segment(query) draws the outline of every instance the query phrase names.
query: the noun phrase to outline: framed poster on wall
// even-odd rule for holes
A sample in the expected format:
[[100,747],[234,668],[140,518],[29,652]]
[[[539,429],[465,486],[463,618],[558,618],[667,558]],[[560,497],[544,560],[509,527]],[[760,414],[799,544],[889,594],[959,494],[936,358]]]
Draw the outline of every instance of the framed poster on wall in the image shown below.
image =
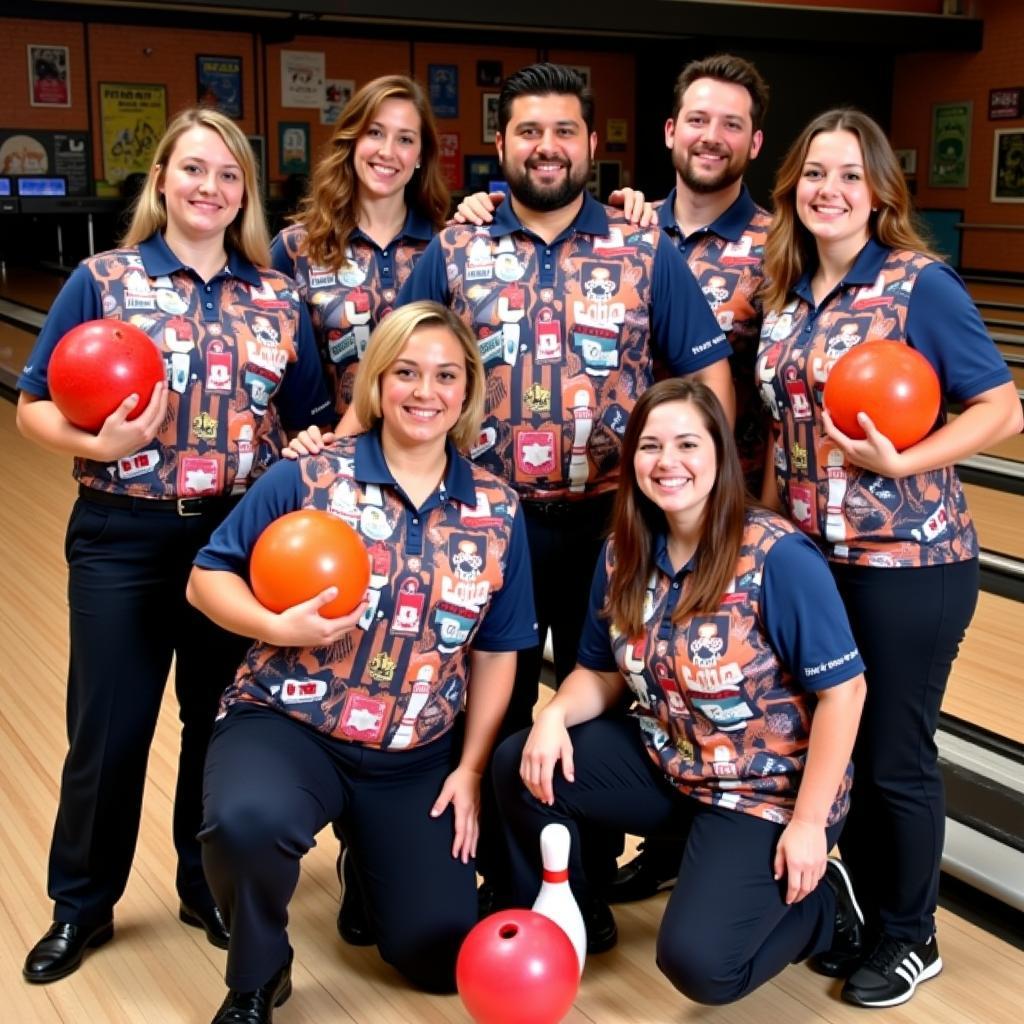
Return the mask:
[[27,51],[30,105],[34,107],[70,107],[71,103],[68,47],[40,44],[27,44]]
[[100,82],[99,86],[104,178],[109,184],[118,185],[132,173],[147,173],[158,141],[166,126],[166,90],[164,85]]
[[932,111],[932,128],[929,181],[931,187],[968,187],[972,104],[968,101],[933,105]]
[[233,119],[240,119],[243,115],[242,84],[242,58],[234,56],[201,56],[196,57],[197,65],[197,100],[200,105],[212,106]]
[[1024,129],[997,129],[994,134],[993,163],[991,194],[991,201],[995,203],[1024,203]]
[[308,174],[310,165],[310,127],[308,122],[279,122],[279,171],[283,174]]

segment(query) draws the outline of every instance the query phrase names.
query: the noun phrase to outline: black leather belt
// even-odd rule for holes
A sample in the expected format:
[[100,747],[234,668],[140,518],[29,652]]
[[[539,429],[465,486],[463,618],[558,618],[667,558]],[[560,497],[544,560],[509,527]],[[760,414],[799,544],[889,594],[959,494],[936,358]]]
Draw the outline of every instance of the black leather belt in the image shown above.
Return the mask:
[[160,499],[156,498],[145,498],[99,490],[82,484],[79,488],[79,496],[87,502],[108,507],[144,513],[171,514],[181,517],[194,517],[216,512],[223,514],[237,503],[242,495],[221,495],[201,497]]

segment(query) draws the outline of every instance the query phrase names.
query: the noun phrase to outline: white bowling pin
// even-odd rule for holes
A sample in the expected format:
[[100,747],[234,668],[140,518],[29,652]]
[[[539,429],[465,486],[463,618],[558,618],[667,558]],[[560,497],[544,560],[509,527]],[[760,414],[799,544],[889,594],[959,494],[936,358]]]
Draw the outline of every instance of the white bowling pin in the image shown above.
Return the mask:
[[570,939],[578,957],[580,974],[582,974],[586,957],[587,939],[583,917],[569,885],[568,863],[571,837],[566,825],[553,823],[544,827],[540,836],[540,842],[543,867],[542,883],[532,910],[548,918],[560,926]]

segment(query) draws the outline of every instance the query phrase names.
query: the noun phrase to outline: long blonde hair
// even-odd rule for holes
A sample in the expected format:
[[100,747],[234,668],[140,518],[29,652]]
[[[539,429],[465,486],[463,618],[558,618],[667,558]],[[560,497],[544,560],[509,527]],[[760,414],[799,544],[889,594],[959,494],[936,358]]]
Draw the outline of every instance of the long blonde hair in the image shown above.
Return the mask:
[[406,205],[421,214],[439,231],[443,226],[448,212],[450,196],[440,171],[438,134],[431,109],[420,85],[407,76],[389,75],[372,80],[357,91],[342,111],[326,151],[314,168],[309,190],[293,220],[306,230],[305,253],[313,264],[337,271],[345,264],[345,249],[358,222],[358,183],[354,163],[355,145],[368,129],[383,102],[389,99],[407,100],[419,113],[421,149],[419,167],[405,187]]
[[477,441],[484,410],[485,394],[485,374],[477,342],[470,328],[448,308],[432,301],[417,301],[399,308],[383,319],[373,331],[354,384],[353,405],[358,420],[369,428],[383,420],[380,380],[399,356],[406,343],[416,330],[425,326],[437,325],[446,328],[455,336],[464,354],[467,375],[466,392],[461,415],[448,433],[457,448],[465,452]]
[[160,191],[169,161],[180,137],[193,128],[206,128],[218,134],[242,171],[244,190],[241,210],[225,232],[225,247],[237,252],[255,265],[265,267],[270,265],[269,238],[259,188],[255,158],[248,140],[239,125],[218,111],[205,107],[195,107],[182,111],[170,123],[157,145],[150,168],[133,210],[132,218],[121,244],[133,247],[167,226],[167,212],[164,198]]
[[837,108],[821,114],[807,125],[790,148],[777,174],[773,195],[774,211],[765,246],[765,284],[761,298],[766,312],[778,312],[785,304],[792,288],[816,257],[814,238],[798,219],[796,211],[796,192],[812,140],[821,133],[845,131],[857,137],[862,151],[865,175],[877,212],[872,212],[869,224],[872,235],[888,248],[912,250],[935,256],[914,223],[910,196],[902,170],[887,138],[878,123],[856,108]]

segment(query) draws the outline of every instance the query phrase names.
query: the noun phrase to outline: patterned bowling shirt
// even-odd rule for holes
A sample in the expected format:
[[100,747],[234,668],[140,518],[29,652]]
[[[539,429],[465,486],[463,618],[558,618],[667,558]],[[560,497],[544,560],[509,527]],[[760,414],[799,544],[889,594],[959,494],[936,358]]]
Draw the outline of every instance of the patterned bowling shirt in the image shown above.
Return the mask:
[[[222,711],[239,702],[260,702],[336,739],[386,750],[410,749],[444,735],[462,707],[467,687],[470,649],[508,651],[536,646],[537,636],[525,531],[516,493],[485,471],[472,465],[449,445],[449,464],[442,486],[417,509],[412,506],[392,477],[381,451],[378,431],[339,439],[318,455],[280,463],[267,473],[218,529],[195,560],[199,567],[234,572],[247,578],[249,553],[262,530],[274,519],[298,508],[319,508],[346,520],[362,537],[371,564],[368,607],[358,627],[329,648],[286,648],[255,642],[223,700]],[[486,687],[486,678],[472,684]]]
[[159,233],[137,246],[105,252],[82,261],[57,297],[18,381],[18,387],[39,398],[50,398],[45,375],[52,351],[66,332],[84,321],[102,318],[128,321],[150,336],[161,352],[167,370],[169,401],[167,416],[156,437],[141,450],[108,464],[76,457],[73,475],[86,487],[139,497],[164,499],[240,493],[277,458],[284,439],[282,427],[298,430],[312,423],[334,423],[307,313],[290,280],[276,271],[256,268],[237,253],[229,254],[228,265],[206,283],[172,253]]

